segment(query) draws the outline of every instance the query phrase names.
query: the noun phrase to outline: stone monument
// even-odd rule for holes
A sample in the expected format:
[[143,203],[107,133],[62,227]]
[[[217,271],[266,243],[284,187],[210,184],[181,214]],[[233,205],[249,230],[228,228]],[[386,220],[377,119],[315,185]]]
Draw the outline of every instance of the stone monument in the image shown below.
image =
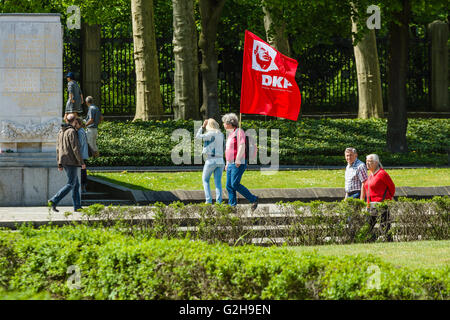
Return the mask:
[[[62,69],[63,33],[59,14],[0,14],[0,178],[0,206],[39,206],[46,205],[48,199],[67,182],[66,173],[57,171],[56,156],[56,141],[61,122],[63,98],[62,83],[64,74]],[[59,204],[64,205],[71,204],[71,199],[69,195]]]

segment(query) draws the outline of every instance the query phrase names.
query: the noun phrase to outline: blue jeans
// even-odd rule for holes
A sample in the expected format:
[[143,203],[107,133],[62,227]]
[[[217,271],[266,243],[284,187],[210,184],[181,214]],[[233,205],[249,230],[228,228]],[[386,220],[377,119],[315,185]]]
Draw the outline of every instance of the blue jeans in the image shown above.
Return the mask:
[[348,196],[348,198],[359,199],[361,194],[359,193],[361,192],[358,192],[354,194]]
[[204,190],[205,191],[206,203],[212,203],[212,199],[209,181],[213,172],[214,174],[214,178],[216,197],[216,203],[222,203],[222,187],[221,183],[222,173],[224,169],[224,163],[217,163],[213,160],[208,159],[205,163],[203,170],[202,178]]
[[256,202],[258,198],[250,192],[247,188],[240,183],[243,174],[247,166],[244,161],[238,168],[235,164],[228,164],[226,175],[227,175],[226,188],[228,192],[229,201],[227,202],[232,206],[236,206],[237,200],[236,192],[238,192],[243,196],[251,203]]
[[[355,193],[351,195],[347,195],[349,196],[346,198],[360,199],[360,197],[361,193],[359,192]],[[346,221],[349,225],[351,222],[351,217],[348,217]]]
[[72,199],[74,210],[81,208],[80,186],[78,178],[78,168],[80,167],[74,166],[63,166],[66,173],[68,180],[67,184],[62,187],[50,200],[52,202],[56,205],[72,190]]

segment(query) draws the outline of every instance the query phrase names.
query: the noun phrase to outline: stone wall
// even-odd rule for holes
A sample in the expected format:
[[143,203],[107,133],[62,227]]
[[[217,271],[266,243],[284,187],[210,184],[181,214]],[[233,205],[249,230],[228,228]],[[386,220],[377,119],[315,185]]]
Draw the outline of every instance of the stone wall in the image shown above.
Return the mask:
[[[46,206],[48,199],[67,183],[66,173],[57,171],[56,154],[56,141],[62,118],[63,51],[62,27],[59,14],[0,14],[0,176],[0,206]],[[59,205],[71,205],[70,194]]]
[[59,14],[0,14],[0,148],[4,151],[9,150],[15,152],[55,152],[55,143],[61,120],[62,104],[62,83],[63,77],[62,62],[63,44],[60,18]]

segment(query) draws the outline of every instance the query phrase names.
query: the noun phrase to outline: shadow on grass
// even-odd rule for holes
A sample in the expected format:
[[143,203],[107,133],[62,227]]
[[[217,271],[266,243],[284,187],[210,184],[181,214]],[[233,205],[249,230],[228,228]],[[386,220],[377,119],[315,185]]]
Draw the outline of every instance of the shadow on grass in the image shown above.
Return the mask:
[[104,180],[111,183],[125,187],[131,189],[135,190],[150,191],[165,191],[163,190],[156,190],[148,188],[133,184],[129,183],[114,179],[109,178],[104,176],[94,175],[91,174],[90,176]]

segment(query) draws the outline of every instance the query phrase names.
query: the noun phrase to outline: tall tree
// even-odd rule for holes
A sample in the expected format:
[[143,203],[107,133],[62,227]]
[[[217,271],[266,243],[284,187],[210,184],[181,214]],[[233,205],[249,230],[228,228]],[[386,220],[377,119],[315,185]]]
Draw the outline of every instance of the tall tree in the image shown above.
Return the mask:
[[358,118],[379,118],[383,117],[383,107],[380,70],[379,62],[376,44],[376,37],[374,29],[370,30],[365,26],[357,23],[363,18],[357,14],[364,8],[357,9],[355,3],[351,3],[354,12],[351,16],[352,24],[352,29],[354,48],[354,52],[357,75],[358,87]]
[[406,109],[407,98],[406,91],[406,82],[408,63],[409,24],[411,13],[411,7],[410,0],[397,0],[401,2],[401,9],[393,13],[393,19],[390,23],[389,28],[389,49],[388,72],[388,107],[389,113],[387,127],[387,148],[390,152],[397,153],[403,153],[408,151],[406,136],[407,124],[408,123]]
[[81,81],[81,87],[85,97],[90,96],[94,97],[96,106],[100,106],[102,104],[101,97],[101,58],[102,54],[101,47],[101,26],[97,24],[90,25],[84,22],[81,25],[82,49],[82,56],[81,60],[82,64],[81,72],[82,76]]
[[[388,108],[389,114],[388,118],[386,142],[387,150],[396,153],[408,152],[408,148],[406,136],[408,120],[406,111],[407,105],[407,93],[406,86],[408,66],[408,57],[409,53],[408,49],[410,34],[410,26],[413,25],[425,27],[426,24],[435,19],[448,19],[448,1],[444,0],[436,0],[432,1],[420,0],[388,0],[379,3],[382,13],[382,20],[387,27],[389,39],[388,80]],[[419,69],[422,66],[414,66]]]
[[156,45],[153,6],[153,0],[131,0],[131,6],[134,47],[134,55],[136,75],[136,111],[134,120],[149,120],[153,118],[161,116],[163,112],[162,100],[160,90],[159,71]]
[[286,22],[274,23],[272,16],[272,12],[275,10],[279,11],[275,14],[282,16],[282,12],[283,8],[277,8],[265,6],[263,1],[264,22],[264,26],[266,31],[266,38],[268,43],[282,53],[288,56],[291,56],[291,50],[288,39],[288,36],[286,32]]
[[199,119],[199,101],[198,78],[198,55],[197,32],[194,14],[194,0],[172,0],[173,10],[173,48],[175,60],[174,88],[175,94],[173,108],[174,106],[174,119]]
[[201,108],[201,112],[204,113],[205,117],[219,119],[220,117],[220,112],[218,100],[218,95],[217,78],[218,70],[217,53],[215,48],[217,36],[217,27],[225,1],[226,0],[199,0],[199,5],[201,20],[201,31],[198,44],[201,51],[202,57],[200,68],[202,75],[203,103]]

